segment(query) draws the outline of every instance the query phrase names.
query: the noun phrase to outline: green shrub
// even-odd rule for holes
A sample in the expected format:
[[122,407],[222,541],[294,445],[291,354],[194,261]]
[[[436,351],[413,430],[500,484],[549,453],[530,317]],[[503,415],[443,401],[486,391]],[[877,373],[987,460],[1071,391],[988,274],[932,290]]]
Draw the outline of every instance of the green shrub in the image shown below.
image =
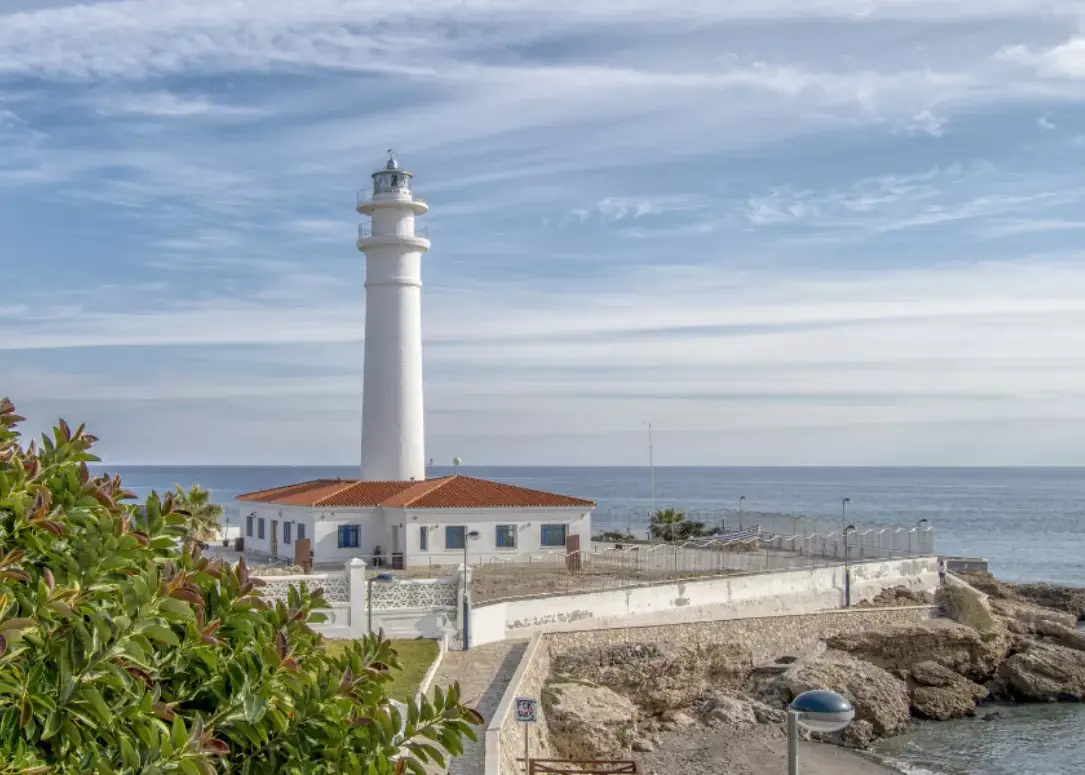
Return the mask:
[[435,692],[434,701],[410,702],[403,719],[385,693],[399,662],[389,641],[373,635],[333,655],[307,624],[318,620],[312,609],[325,605],[320,590],[291,590],[288,602],[269,606],[260,598],[243,562],[234,567],[202,558],[171,492],[163,500],[153,494],[137,509],[117,477],[90,477],[92,436],[63,422],[40,443],[21,447],[13,405],[0,400],[0,775],[169,775],[319,775],[424,773],[428,760],[442,767],[447,754],[458,755],[480,716],[460,703],[458,686]]
[[628,531],[606,531],[596,536],[595,540],[601,542],[612,542],[616,543],[634,541],[635,539],[634,535]]

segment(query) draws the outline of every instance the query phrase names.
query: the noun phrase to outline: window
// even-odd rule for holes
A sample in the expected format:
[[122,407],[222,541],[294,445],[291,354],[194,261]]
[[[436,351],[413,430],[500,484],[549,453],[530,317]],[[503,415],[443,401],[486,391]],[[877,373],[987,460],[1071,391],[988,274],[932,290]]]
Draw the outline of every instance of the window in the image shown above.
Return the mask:
[[541,546],[546,547],[564,547],[566,544],[566,534],[567,526],[563,524],[543,524],[540,529]]
[[445,542],[445,546],[446,550],[461,549],[465,548],[465,540],[466,528],[462,526],[446,527]]
[[265,538],[265,518],[258,518],[258,538],[262,540]]
[[419,539],[419,551],[423,552],[428,551],[428,538],[429,530],[427,526],[423,526],[420,528]]
[[283,525],[283,541],[286,545],[291,543],[291,539],[292,523],[286,521]]
[[338,548],[358,548],[360,544],[359,537],[359,525],[340,525],[338,532]]
[[517,527],[514,525],[496,525],[496,539],[495,544],[498,549],[512,549],[516,548],[517,534]]
[[305,523],[297,523],[296,530],[296,539],[299,541],[304,540],[306,536],[305,531]]
[[254,515],[249,515],[246,519],[246,537],[252,537],[254,532]]

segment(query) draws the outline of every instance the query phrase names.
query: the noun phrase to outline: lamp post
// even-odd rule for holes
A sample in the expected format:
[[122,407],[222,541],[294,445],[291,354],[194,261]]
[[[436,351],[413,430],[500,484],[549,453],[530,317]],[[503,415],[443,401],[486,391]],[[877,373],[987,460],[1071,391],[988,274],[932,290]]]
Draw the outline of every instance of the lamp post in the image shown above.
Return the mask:
[[788,707],[787,723],[788,745],[788,775],[798,775],[798,732],[800,727],[819,732],[834,732],[844,728],[853,720],[855,714],[854,707],[846,698],[835,692],[827,690],[811,690],[798,695]]
[[743,506],[746,496],[742,495],[739,499],[739,530],[741,531],[743,527]]
[[845,575],[844,579],[845,587],[845,608],[850,608],[851,602],[850,577],[850,550],[848,538],[849,534],[857,529],[853,524],[849,524],[844,528],[843,533],[845,556]]
[[470,619],[469,590],[468,547],[470,541],[479,539],[482,535],[477,531],[467,531],[465,528],[464,542],[462,606],[462,617],[463,647],[465,651],[469,649],[469,627]]
[[916,554],[923,554],[923,542],[922,533],[929,528],[929,523],[926,518],[922,518],[917,522],[916,539]]
[[846,507],[850,502],[850,498],[846,497],[842,500],[841,517],[842,538],[843,540],[846,523]]

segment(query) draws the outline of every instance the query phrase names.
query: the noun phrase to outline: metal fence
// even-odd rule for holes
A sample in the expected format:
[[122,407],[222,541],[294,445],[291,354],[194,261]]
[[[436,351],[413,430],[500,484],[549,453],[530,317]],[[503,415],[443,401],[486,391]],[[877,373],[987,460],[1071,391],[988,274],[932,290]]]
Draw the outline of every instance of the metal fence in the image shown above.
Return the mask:
[[821,557],[804,557],[785,552],[757,549],[742,551],[732,548],[738,544],[716,543],[693,544],[629,544],[599,548],[595,551],[539,553],[485,558],[473,565],[472,591],[475,602],[479,603],[546,595],[558,595],[761,572],[838,564],[837,560]]
[[624,588],[680,581],[837,566],[880,560],[906,559],[926,554],[884,546],[864,545],[856,533],[852,533],[845,552],[804,552],[802,547],[810,545],[811,536],[764,534],[757,525],[743,530],[679,543],[636,541],[609,544],[596,542],[578,553],[561,550],[511,555],[480,555],[471,557],[473,598],[476,603]]

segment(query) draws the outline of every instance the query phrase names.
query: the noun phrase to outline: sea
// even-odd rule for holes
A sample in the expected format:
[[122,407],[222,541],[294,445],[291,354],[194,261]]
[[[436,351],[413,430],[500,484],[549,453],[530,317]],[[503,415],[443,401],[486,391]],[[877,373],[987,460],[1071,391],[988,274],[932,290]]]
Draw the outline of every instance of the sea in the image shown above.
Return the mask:
[[[845,497],[848,521],[913,526],[924,517],[936,530],[935,546],[940,554],[987,558],[996,576],[1012,581],[1042,581],[1085,587],[1085,468],[852,468],[502,467],[462,466],[458,473],[592,499],[598,504],[593,521],[593,530],[627,530],[642,535],[654,508],[676,508],[709,525],[731,522],[740,508],[752,515],[761,513],[830,518],[840,517]],[[909,775],[1085,775],[1085,705],[1003,707],[997,720],[966,719],[942,723],[919,723],[913,732],[884,743],[877,754]],[[125,486],[143,498],[151,492],[198,484],[213,491],[214,499],[225,506],[227,518],[238,524],[237,494],[314,478],[357,477],[355,467],[214,467],[101,466],[102,470],[120,474]],[[436,466],[427,474],[432,478],[453,473],[455,469]]]

